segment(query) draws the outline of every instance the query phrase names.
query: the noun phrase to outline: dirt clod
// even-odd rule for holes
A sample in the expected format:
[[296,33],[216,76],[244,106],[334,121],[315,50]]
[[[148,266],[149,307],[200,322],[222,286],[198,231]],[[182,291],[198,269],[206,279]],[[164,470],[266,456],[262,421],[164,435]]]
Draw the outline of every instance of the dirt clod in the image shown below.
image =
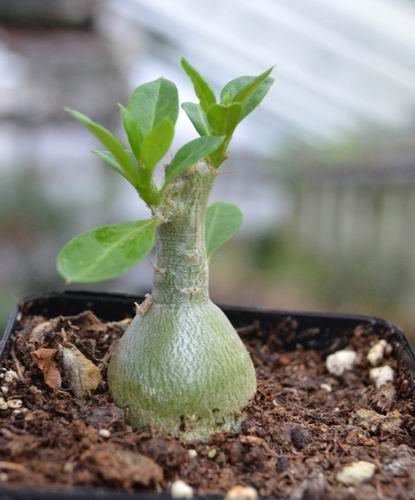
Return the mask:
[[306,429],[302,427],[297,425],[291,430],[291,440],[293,444],[296,448],[300,450],[306,447],[310,442],[312,438],[310,432],[306,430]]
[[163,480],[163,469],[151,459],[139,453],[131,451],[112,445],[106,445],[93,447],[84,454],[82,458],[84,464],[92,463],[94,468],[97,468],[103,480],[123,487],[128,488],[134,485],[153,486],[160,484]]

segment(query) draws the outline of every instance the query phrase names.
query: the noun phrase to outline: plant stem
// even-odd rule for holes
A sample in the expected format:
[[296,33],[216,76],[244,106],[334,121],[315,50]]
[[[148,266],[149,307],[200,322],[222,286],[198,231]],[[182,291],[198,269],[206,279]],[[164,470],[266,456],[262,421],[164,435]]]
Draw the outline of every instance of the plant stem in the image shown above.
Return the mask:
[[126,410],[128,421],[135,427],[150,425],[163,432],[181,436],[186,439],[205,439],[213,432],[235,428],[236,416],[257,390],[255,372],[249,355],[236,332],[222,311],[210,301],[208,290],[208,263],[205,244],[205,219],[209,195],[216,171],[208,164],[198,163],[168,188],[162,207],[154,209],[154,215],[161,220],[157,236],[157,259],[152,296],[139,306],[137,315],[121,339],[109,365],[108,376],[110,389],[115,401]]
[[170,213],[168,222],[161,224],[158,229],[156,252],[157,252],[157,262],[152,295],[155,303],[173,304],[193,302],[201,302],[209,300],[208,283],[208,263],[205,242],[205,220],[208,200],[215,174],[212,168],[205,164],[201,164],[198,169],[194,171],[187,177],[174,184],[168,193],[168,203],[174,207]]

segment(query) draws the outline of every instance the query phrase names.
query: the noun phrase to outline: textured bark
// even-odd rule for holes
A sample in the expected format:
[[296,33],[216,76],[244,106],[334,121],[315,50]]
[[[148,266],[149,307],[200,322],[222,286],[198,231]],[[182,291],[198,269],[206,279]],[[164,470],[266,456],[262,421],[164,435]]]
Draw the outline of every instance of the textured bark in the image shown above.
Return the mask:
[[253,364],[239,337],[225,315],[209,300],[208,285],[208,264],[205,243],[205,229],[204,224],[208,199],[215,173],[207,164],[200,164],[172,185],[167,193],[165,205],[157,212],[166,221],[158,228],[157,262],[152,293],[120,341],[109,367],[109,385],[115,401],[126,409],[129,420],[133,426],[152,425],[166,432],[192,439],[206,438],[211,432],[235,427],[237,419],[234,415],[245,406],[256,390],[256,380]]

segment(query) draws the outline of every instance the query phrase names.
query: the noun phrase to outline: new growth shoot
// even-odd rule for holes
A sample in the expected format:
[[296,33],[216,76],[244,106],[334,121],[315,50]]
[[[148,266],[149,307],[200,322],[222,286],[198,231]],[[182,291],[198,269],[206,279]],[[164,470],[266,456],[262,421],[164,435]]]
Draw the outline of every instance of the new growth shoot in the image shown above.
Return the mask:
[[158,186],[153,178],[155,170],[170,148],[179,111],[178,91],[173,82],[162,78],[139,86],[132,94],[126,107],[120,106],[121,118],[128,142],[127,147],[109,131],[78,111],[68,110],[71,115],[82,123],[101,142],[105,149],[93,151],[111,168],[127,180],[150,209],[151,215],[148,219],[100,227],[77,236],[62,249],[58,257],[58,270],[67,281],[81,283],[108,280],[126,272],[156,247],[157,263],[154,269],[153,289],[120,341],[111,359],[108,372],[109,387],[115,402],[125,409],[128,420],[134,426],[152,425],[162,431],[192,439],[203,439],[216,430],[235,428],[239,413],[255,393],[256,379],[252,361],[234,329],[221,310],[210,301],[208,287],[208,264],[211,254],[237,231],[242,221],[242,214],[236,205],[221,202],[208,206],[208,198],[218,170],[228,156],[228,148],[237,125],[258,106],[272,85],[271,68],[258,76],[243,76],[226,83],[218,99],[206,80],[183,58],[181,64],[192,83],[199,102],[183,102],[182,106],[200,136],[180,148],[165,169],[163,184]]

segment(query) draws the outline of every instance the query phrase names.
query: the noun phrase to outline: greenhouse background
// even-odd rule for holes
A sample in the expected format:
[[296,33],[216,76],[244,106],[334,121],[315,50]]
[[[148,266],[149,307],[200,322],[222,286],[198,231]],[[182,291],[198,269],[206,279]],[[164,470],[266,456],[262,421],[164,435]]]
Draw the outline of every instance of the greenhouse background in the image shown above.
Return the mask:
[[[2,0],[0,7],[0,316],[3,323],[11,304],[26,295],[65,287],[55,268],[55,258],[59,248],[75,233],[95,226],[142,217],[147,212],[132,190],[88,152],[96,146],[94,140],[62,111],[65,106],[77,108],[114,129],[119,129],[117,101],[123,103],[134,86],[162,75],[175,81],[181,90],[181,101],[192,100],[192,90],[178,63],[182,55],[189,58],[217,88],[239,74],[256,74],[275,63],[276,82],[267,101],[237,131],[229,160],[225,165],[212,199],[236,202],[246,215],[241,233],[214,257],[211,273],[212,296],[221,302],[300,310],[340,311],[373,314],[392,319],[415,334],[415,3],[408,0],[367,0],[356,8],[354,0],[238,0],[204,1],[130,0],[94,1],[82,0]],[[121,279],[87,288],[131,292],[146,292],[151,285],[152,256]],[[181,115],[174,146],[196,137],[190,123]]]

